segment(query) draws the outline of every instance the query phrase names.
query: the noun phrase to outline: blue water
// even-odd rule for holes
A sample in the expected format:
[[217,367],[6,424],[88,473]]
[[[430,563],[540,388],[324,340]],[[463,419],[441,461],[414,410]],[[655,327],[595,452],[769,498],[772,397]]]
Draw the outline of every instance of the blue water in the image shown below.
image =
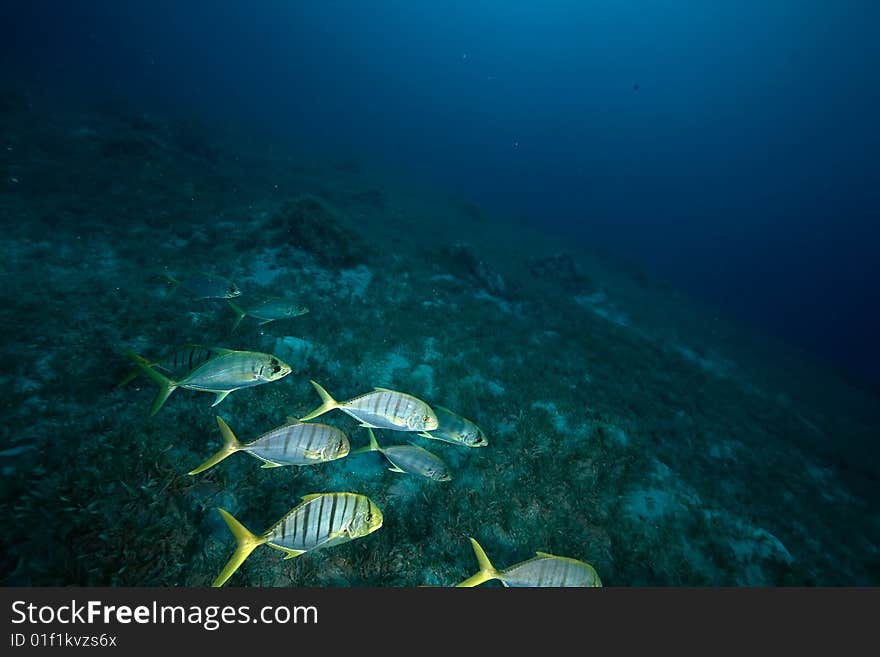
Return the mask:
[[142,103],[255,125],[327,148],[345,149],[415,170],[497,209],[524,215],[564,235],[620,252],[726,313],[798,344],[868,385],[878,385],[880,316],[876,310],[880,128],[876,120],[880,48],[873,32],[880,10],[871,2],[720,1],[703,5],[681,2],[351,2],[295,3],[271,0],[259,4],[223,1],[211,4],[83,2],[63,7],[54,2],[4,3],[4,72],[35,86],[64,84],[86,92],[111,90]]
[[[790,491],[777,490],[780,510],[807,487],[831,507],[855,494],[854,515],[802,526],[827,538],[861,524],[854,554],[797,559],[798,531],[755,521],[794,554],[752,571],[743,566],[743,525],[730,519],[730,546],[696,559],[709,513],[669,561],[688,559],[694,570],[670,578],[619,546],[634,534],[600,514],[580,522],[560,551],[582,542],[599,545],[598,569],[608,583],[864,583],[877,581],[878,436],[880,189],[880,40],[875,38],[880,6],[872,2],[762,1],[323,2],[0,2],[0,73],[5,254],[18,264],[19,295],[7,299],[6,349],[12,356],[29,344],[24,327],[42,326],[41,346],[83,339],[73,353],[99,381],[101,351],[134,340],[154,358],[187,341],[229,342],[223,305],[148,313],[156,295],[145,281],[155,267],[213,269],[275,295],[283,290],[266,271],[285,270],[284,285],[324,290],[324,299],[310,299],[312,329],[253,333],[238,348],[282,348],[286,334],[316,342],[307,370],[350,396],[380,384],[453,399],[494,438],[530,450],[529,432],[550,437],[537,460],[563,435],[625,432],[629,440],[600,437],[606,453],[648,451],[652,458],[614,476],[596,496],[626,499],[631,516],[681,522],[680,508],[714,508],[706,499],[735,497],[744,518],[755,513],[746,482],[753,467],[791,468]],[[23,443],[8,439],[8,505],[30,485],[22,466],[42,460],[51,424],[35,425],[69,378],[11,371],[18,407],[6,407],[8,431],[31,426]],[[12,583],[206,583],[219,563],[171,572],[114,573],[28,566],[9,555],[4,570]],[[144,417],[152,391],[115,392],[113,409],[94,416],[92,393],[66,401],[107,441],[119,440],[112,427]],[[424,563],[404,574],[365,574],[366,557],[345,574],[313,575],[320,584],[417,584],[432,576]],[[484,539],[510,564],[550,545],[500,530]],[[290,412],[235,404],[234,397],[262,398],[257,390],[229,397],[254,429],[238,431],[252,440]],[[198,409],[198,434],[218,441],[206,395],[177,392],[167,406]],[[284,204],[307,193],[322,199],[304,225],[288,244]],[[470,528],[445,538],[462,550],[433,583],[449,583],[474,565],[465,537]],[[188,425],[178,427],[183,471],[210,452]],[[188,556],[204,511],[181,482]],[[716,491],[711,463],[737,462],[740,483]],[[304,413],[313,402],[305,377],[283,401]],[[542,361],[568,361],[539,384],[523,352]],[[102,291],[75,308],[50,304],[94,285]],[[570,477],[540,464],[530,466],[534,482]],[[573,253],[577,277],[565,260],[539,261],[557,250]],[[354,318],[338,314],[354,299],[370,308]],[[441,313],[425,323],[411,320],[416,307]],[[232,538],[210,522],[222,554]],[[149,444],[162,429],[150,423],[137,444]],[[659,534],[639,539],[645,554],[662,542]],[[691,479],[687,487],[670,484],[668,468]],[[515,329],[487,317],[500,313],[523,323]],[[278,247],[298,249],[300,260],[277,255]],[[124,357],[113,365],[113,382],[126,372]],[[41,243],[53,235],[64,236],[64,249]],[[286,497],[271,506],[278,516],[292,505]],[[816,466],[805,484],[802,456]],[[447,346],[438,361],[425,344]],[[470,348],[475,360],[447,361]],[[771,458],[752,447],[773,443]],[[59,255],[58,270],[38,265]],[[834,559],[850,562],[829,573]]]

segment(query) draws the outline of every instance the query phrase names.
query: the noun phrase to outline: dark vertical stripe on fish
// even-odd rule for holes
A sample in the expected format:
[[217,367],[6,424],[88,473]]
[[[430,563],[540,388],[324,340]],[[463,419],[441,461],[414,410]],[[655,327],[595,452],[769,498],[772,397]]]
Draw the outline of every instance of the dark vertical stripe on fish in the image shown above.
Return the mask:
[[313,500],[307,503],[303,511],[303,531],[301,537],[301,539],[304,545],[308,545],[309,535],[308,536],[309,528],[309,521],[311,514],[311,509],[315,500]]
[[317,544],[319,539],[321,520],[322,522],[324,506],[326,495],[321,497],[318,516],[313,524],[314,524],[315,528],[315,532],[314,543]]
[[332,495],[332,503],[329,516],[328,517],[328,527],[327,532],[328,536],[334,534],[336,530],[334,523],[336,515],[336,510],[338,498],[337,494]]
[[347,525],[348,521],[348,513],[349,499],[349,495],[344,494],[344,504],[342,513],[340,517],[340,525],[339,529],[341,529]]
[[312,424],[309,429],[307,441],[306,450],[311,450],[313,446],[314,441],[317,431],[317,425]]
[[284,456],[288,456],[288,450],[289,446],[292,436],[292,430],[288,427],[285,431],[286,435],[285,437],[285,441],[282,453]]

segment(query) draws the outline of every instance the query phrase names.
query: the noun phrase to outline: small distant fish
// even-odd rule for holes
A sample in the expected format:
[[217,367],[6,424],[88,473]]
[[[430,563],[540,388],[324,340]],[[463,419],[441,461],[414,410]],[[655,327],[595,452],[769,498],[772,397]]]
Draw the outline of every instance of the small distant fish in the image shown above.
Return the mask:
[[455,586],[460,587],[473,587],[493,579],[500,580],[505,587],[601,587],[602,583],[595,569],[588,563],[570,558],[557,556],[542,552],[537,552],[535,557],[501,570],[495,569],[476,539],[470,538],[471,543],[481,571]]
[[237,316],[232,328],[234,332],[244,317],[249,316],[259,320],[259,325],[262,326],[271,322],[300,316],[309,312],[308,308],[285,298],[274,297],[259,302],[245,309],[228,298],[227,302]]
[[168,297],[179,287],[197,299],[228,299],[237,297],[241,295],[241,291],[234,282],[227,278],[205,273],[198,273],[184,280],[179,280],[165,271],[162,275],[168,280],[172,287],[168,292]]
[[137,365],[146,374],[158,384],[159,388],[151,408],[150,415],[155,415],[173,391],[179,388],[216,393],[216,397],[212,406],[219,404],[227,395],[236,390],[279,380],[292,372],[291,367],[273,355],[259,352],[241,351],[212,347],[204,348],[216,352],[215,356],[190,371],[180,379],[171,379],[149,365],[147,360],[126,349],[127,354]]
[[235,452],[244,451],[263,461],[263,468],[270,468],[293,465],[302,466],[325,462],[345,457],[350,451],[349,441],[344,432],[332,426],[318,423],[301,423],[294,419],[289,423],[265,433],[250,443],[242,444],[222,418],[218,415],[216,419],[224,440],[224,446],[206,461],[187,474],[194,475],[209,469]]
[[379,508],[367,496],[346,492],[305,495],[299,504],[260,536],[254,535],[225,510],[217,508],[238,543],[236,550],[211,586],[221,587],[235,572],[256,547],[265,544],[286,553],[285,560],[293,558],[307,552],[333,546],[363,537],[379,529],[383,522],[383,516]]
[[372,392],[366,393],[344,402],[335,401],[324,388],[312,380],[311,383],[322,399],[322,405],[299,420],[306,421],[337,408],[359,421],[362,427],[406,431],[430,431],[438,427],[437,415],[426,402],[408,394],[383,388],[375,388]]
[[364,453],[371,451],[379,451],[394,466],[388,469],[395,472],[414,474],[422,476],[435,481],[450,481],[452,477],[448,467],[444,461],[431,452],[419,446],[412,444],[391,446],[383,448],[378,445],[372,430],[368,429],[370,445],[354,450],[352,454]]
[[419,435],[424,437],[466,446],[474,448],[488,446],[488,441],[479,427],[471,421],[441,406],[434,405],[433,407],[438,419],[438,427],[430,432],[421,432]]

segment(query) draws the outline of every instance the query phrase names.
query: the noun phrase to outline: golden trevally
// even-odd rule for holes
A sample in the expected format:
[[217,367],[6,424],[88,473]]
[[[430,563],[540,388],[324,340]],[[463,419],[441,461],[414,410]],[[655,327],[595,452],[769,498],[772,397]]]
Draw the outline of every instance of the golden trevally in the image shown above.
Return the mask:
[[571,558],[558,556],[538,551],[535,557],[501,570],[494,568],[479,543],[475,539],[469,538],[480,568],[479,572],[457,585],[459,587],[473,587],[492,579],[499,579],[505,587],[601,587],[602,583],[595,569],[588,563]]
[[285,559],[289,559],[310,551],[338,545],[370,534],[382,526],[383,516],[378,507],[367,496],[348,492],[333,492],[303,496],[301,503],[259,536],[253,534],[224,509],[218,510],[238,543],[236,550],[214,582],[212,587],[220,587],[229,579],[256,547],[265,544],[286,553]]
[[300,421],[310,420],[331,410],[338,408],[360,422],[361,426],[382,429],[405,431],[430,431],[437,428],[437,416],[427,403],[409,394],[382,388],[376,388],[372,391],[343,402],[339,402],[332,398],[327,391],[312,379],[311,383],[322,399],[322,404],[313,411],[300,419]]
[[278,380],[288,375],[292,370],[288,365],[272,354],[207,347],[217,355],[206,361],[177,380],[169,378],[148,364],[147,360],[127,350],[126,352],[142,370],[146,374],[158,384],[159,388],[151,408],[150,415],[154,415],[174,390],[181,388],[215,393],[216,397],[212,406],[216,406],[229,394],[233,391]]

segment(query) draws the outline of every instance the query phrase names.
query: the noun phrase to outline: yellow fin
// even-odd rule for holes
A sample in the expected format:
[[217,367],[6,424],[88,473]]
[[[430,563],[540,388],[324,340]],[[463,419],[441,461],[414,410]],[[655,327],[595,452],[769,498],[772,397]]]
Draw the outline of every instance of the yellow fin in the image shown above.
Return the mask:
[[325,494],[321,493],[323,494],[309,494],[301,497],[301,501],[303,502],[307,502],[320,497]]
[[154,398],[150,412],[151,416],[155,415],[173,391],[178,387],[178,383],[163,375],[151,366],[145,365],[150,362],[127,349],[126,348],[125,352],[147,376],[154,380],[160,386]]
[[225,391],[220,391],[216,393],[215,401],[212,403],[212,407],[217,405],[223,401],[233,390],[227,390]]
[[224,439],[223,447],[212,456],[187,474],[194,475],[202,472],[212,467],[232,454],[242,449],[243,447],[225,421],[218,415],[216,419],[222,435]]
[[221,508],[217,508],[237,542],[236,550],[216,579],[212,582],[212,587],[221,587],[235,572],[255,548],[267,542],[267,538],[263,536],[258,537],[249,531],[230,514]]
[[496,570],[489,560],[485,552],[476,540],[471,537],[470,541],[480,569],[476,574],[456,585],[456,587],[474,587],[492,579],[499,579],[501,574],[500,572]]
[[393,390],[387,388],[381,387],[374,387],[373,390],[376,391],[387,392],[403,394],[404,393],[399,393],[399,391]]
[[310,382],[320,397],[322,401],[321,405],[311,412],[299,419],[300,422],[304,422],[339,407],[339,403],[335,400],[330,395],[322,386],[313,380],[310,380]]
[[296,557],[300,555],[306,552],[302,550],[295,550],[287,548],[283,548],[273,545],[272,546],[285,552],[284,560],[288,560]]

